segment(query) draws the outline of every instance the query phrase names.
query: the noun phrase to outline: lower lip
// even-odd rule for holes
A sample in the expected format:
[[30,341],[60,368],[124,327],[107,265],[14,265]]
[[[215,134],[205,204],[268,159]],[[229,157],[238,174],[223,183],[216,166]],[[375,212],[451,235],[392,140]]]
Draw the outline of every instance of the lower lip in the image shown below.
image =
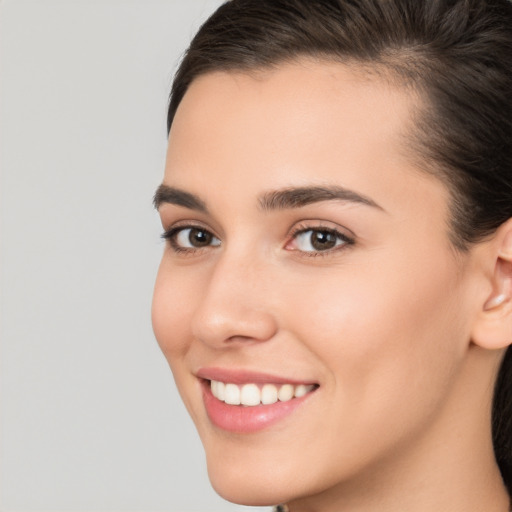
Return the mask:
[[230,432],[239,433],[250,433],[259,431],[265,429],[289,416],[307,400],[314,393],[311,392],[302,397],[283,402],[278,402],[268,405],[250,406],[230,405],[215,398],[211,392],[209,381],[203,381],[203,398],[207,414],[210,420],[216,427]]

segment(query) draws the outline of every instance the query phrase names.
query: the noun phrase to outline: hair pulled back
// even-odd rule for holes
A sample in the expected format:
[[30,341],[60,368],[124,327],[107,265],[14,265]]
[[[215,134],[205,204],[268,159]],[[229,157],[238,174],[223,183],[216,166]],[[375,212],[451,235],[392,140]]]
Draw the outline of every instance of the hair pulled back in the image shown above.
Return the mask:
[[[305,57],[358,65],[418,92],[426,104],[414,117],[415,128],[410,136],[410,146],[424,170],[440,177],[451,190],[451,240],[456,250],[463,251],[492,233],[504,222],[512,217],[512,2],[507,0],[232,0],[222,5],[199,30],[182,60],[173,82],[168,113],[168,131],[178,107],[192,81],[199,76],[216,71],[248,71],[270,68]],[[512,495],[512,348],[508,348],[497,379],[493,407],[493,440],[496,457],[508,490]]]

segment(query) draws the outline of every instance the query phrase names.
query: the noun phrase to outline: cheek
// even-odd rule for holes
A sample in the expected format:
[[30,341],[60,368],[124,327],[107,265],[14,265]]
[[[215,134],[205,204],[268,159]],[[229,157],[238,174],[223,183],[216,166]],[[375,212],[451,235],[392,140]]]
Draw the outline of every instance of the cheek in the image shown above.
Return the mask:
[[424,414],[447,390],[456,368],[463,357],[468,330],[460,313],[461,290],[456,280],[453,264],[449,261],[431,259],[428,267],[419,263],[414,272],[404,272],[399,257],[390,259],[388,265],[383,259],[377,269],[368,265],[340,269],[339,275],[333,277],[322,286],[311,282],[306,285],[307,294],[290,294],[289,310],[294,312],[288,323],[301,327],[296,334],[325,365],[340,403],[350,403],[359,420],[366,421],[391,416],[382,412],[393,408],[399,415],[405,401],[408,407],[423,407]]
[[173,363],[181,359],[187,353],[190,343],[190,337],[189,333],[194,303],[198,296],[194,288],[194,281],[183,282],[182,273],[178,270],[169,268],[164,256],[158,272],[154,290],[152,308],[152,323],[155,336],[162,351],[172,368]]
[[175,268],[171,268],[164,255],[157,277],[154,290],[152,309],[152,323],[155,336],[160,347],[171,369],[177,388],[188,411],[193,419],[197,419],[198,411],[194,409],[194,404],[190,397],[190,391],[197,383],[188,370],[185,360],[192,343],[190,326],[195,305],[201,293],[198,283],[189,277],[185,279],[184,273]]

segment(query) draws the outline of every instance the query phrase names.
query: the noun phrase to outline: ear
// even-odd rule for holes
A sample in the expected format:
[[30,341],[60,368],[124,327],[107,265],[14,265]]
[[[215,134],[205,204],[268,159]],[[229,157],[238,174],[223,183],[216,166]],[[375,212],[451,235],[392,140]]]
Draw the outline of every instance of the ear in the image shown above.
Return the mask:
[[481,347],[492,350],[505,348],[512,344],[512,218],[501,225],[492,238],[488,246],[489,251],[485,253],[492,268],[488,280],[491,286],[491,292],[482,304],[475,323],[472,334],[472,341]]

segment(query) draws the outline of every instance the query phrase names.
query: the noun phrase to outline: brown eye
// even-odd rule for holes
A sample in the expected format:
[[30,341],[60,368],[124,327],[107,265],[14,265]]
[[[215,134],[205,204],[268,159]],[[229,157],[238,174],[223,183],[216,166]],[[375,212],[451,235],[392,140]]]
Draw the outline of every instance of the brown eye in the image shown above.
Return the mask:
[[220,240],[207,230],[199,227],[189,227],[187,228],[181,228],[176,230],[169,236],[172,246],[178,249],[190,250],[203,248],[211,246],[220,246]]
[[213,238],[212,234],[204,230],[194,228],[189,230],[188,236],[188,240],[190,244],[194,247],[202,247],[210,245]]
[[354,244],[353,240],[341,233],[335,230],[323,229],[305,229],[295,234],[293,242],[290,244],[289,249],[307,253],[316,253],[325,252],[347,245]]
[[312,231],[310,237],[310,243],[313,248],[318,251],[328,250],[334,248],[337,242],[337,238],[335,234],[331,232],[327,231]]

